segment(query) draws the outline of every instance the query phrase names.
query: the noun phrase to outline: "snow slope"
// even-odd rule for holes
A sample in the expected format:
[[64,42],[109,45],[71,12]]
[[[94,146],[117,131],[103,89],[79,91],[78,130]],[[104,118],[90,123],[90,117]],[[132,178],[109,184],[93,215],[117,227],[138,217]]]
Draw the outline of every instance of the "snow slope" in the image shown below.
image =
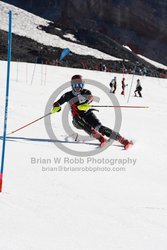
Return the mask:
[[167,66],[163,64],[159,63],[145,57],[145,56],[138,54],[138,56],[142,58],[144,60],[158,68],[167,70]]
[[[73,34],[67,34],[63,37],[68,38],[72,41],[70,42],[65,40],[55,35],[49,34],[39,28],[40,25],[45,26],[49,25],[50,21],[37,16],[26,11],[9,4],[0,1],[0,29],[8,31],[8,13],[10,9],[13,14],[13,19],[12,32],[17,35],[25,36],[45,45],[50,46],[62,48],[69,48],[72,53],[83,55],[89,55],[101,59],[117,61],[123,60],[122,59],[114,57],[95,49],[82,45],[73,42],[77,41]],[[158,68],[167,69],[167,66],[154,61],[145,57],[141,55],[137,55],[144,60]],[[123,47],[131,51],[131,50],[127,45],[123,45]]]
[[[167,70],[167,66],[152,60],[142,55],[138,54],[138,56],[147,62],[153,65],[158,68]],[[124,45],[122,46],[128,50],[133,51],[126,45]]]
[[58,36],[46,33],[46,32],[39,29],[40,25],[44,26],[48,26],[50,22],[50,21],[46,20],[28,12],[9,4],[0,1],[0,29],[7,31],[8,29],[8,15],[9,10],[11,10],[13,14],[13,21],[12,32],[16,34],[16,35],[25,36],[45,45],[50,46],[62,48],[69,48],[72,53],[83,55],[88,55],[93,56],[97,58],[108,60],[120,61],[121,59],[114,57],[95,49],[64,40]]
[[[74,157],[63,152],[50,142],[44,124],[42,120],[12,135],[8,136],[7,141],[3,190],[0,196],[0,249],[5,250],[89,250],[166,250],[167,246],[167,182],[166,153],[167,143],[166,124],[167,102],[166,95],[167,89],[166,80],[156,78],[140,77],[143,87],[143,98],[136,98],[132,95],[128,105],[148,105],[149,109],[122,109],[123,120],[120,133],[129,138],[134,138],[136,142],[134,147],[130,151],[125,151],[116,143],[101,153],[93,157],[91,161],[99,161],[87,163],[87,158]],[[40,65],[21,63],[12,63],[11,70],[8,127],[9,132],[43,115],[48,99],[55,89],[70,79],[73,74],[82,74],[84,78],[96,80],[107,86],[115,74],[77,69]],[[2,136],[5,88],[6,78],[6,62],[0,62],[0,120],[0,133]],[[61,141],[66,135],[61,122],[63,108],[61,112],[52,115],[52,125],[56,134]],[[107,125],[113,127],[115,117],[113,109],[100,109],[100,112],[95,114]],[[120,95],[122,75],[116,74],[119,85],[116,96],[121,105],[127,105],[127,98]],[[95,87],[88,86],[94,94],[100,96],[100,104],[109,103],[108,96]],[[68,147],[78,150],[91,150],[97,146],[69,143]],[[127,94],[132,80],[132,75],[125,75],[128,85]],[[46,162],[33,163],[32,158],[38,159],[51,159]],[[67,171],[67,166],[74,167],[83,167],[78,171]],[[61,158],[61,164],[53,163],[56,156]],[[67,157],[71,161],[70,165],[63,162]],[[54,171],[46,171],[47,167],[56,169]],[[133,90],[135,86],[138,76],[135,76]],[[57,166],[62,166],[61,171],[56,171]],[[83,159],[84,163],[74,163]],[[85,166],[89,167],[89,171],[84,170]],[[132,160],[136,160],[136,164],[132,164]],[[32,81],[33,71],[35,76]]]

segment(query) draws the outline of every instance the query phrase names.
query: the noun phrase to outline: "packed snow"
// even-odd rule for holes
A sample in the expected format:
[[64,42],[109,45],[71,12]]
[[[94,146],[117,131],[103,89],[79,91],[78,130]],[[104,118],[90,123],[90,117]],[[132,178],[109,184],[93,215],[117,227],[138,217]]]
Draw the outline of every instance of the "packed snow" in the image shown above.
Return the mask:
[[145,57],[145,56],[138,54],[138,56],[142,58],[144,60],[158,68],[167,70],[167,66],[163,64],[156,62],[150,59]]
[[[134,77],[129,103],[127,103],[129,90],[133,79],[132,75],[125,75],[125,81],[128,85],[125,92],[125,97],[121,95],[121,83],[122,75],[110,73],[52,66],[12,62],[10,84],[8,122],[8,133],[44,115],[46,104],[54,91],[64,83],[70,80],[71,76],[75,74],[82,74],[83,78],[95,80],[106,86],[109,94],[109,82],[115,76],[117,77],[118,87],[115,95],[121,105],[145,105],[150,107],[146,109],[122,109],[122,123],[120,133],[127,138],[135,140],[135,146],[128,151],[123,151],[117,142],[102,152],[92,157],[76,157],[63,152],[53,144],[46,131],[43,119],[13,134],[7,136],[6,152],[3,185],[3,191],[0,195],[0,249],[5,250],[86,250],[149,250],[167,250],[167,181],[166,155],[167,141],[166,125],[167,101],[166,96],[167,89],[166,80],[141,76]],[[92,151],[97,145],[76,144],[71,138],[71,143],[65,142],[66,133],[63,128],[62,117],[64,105],[61,112],[51,115],[51,123],[58,140],[57,144],[62,143],[74,150]],[[7,62],[0,61],[0,120],[0,134],[3,135],[3,124]],[[95,112],[104,125],[114,128],[115,114],[113,108],[99,108],[99,112]],[[99,89],[88,84],[84,86],[91,90],[93,94],[100,97],[99,105],[110,104],[109,97]],[[136,81],[139,77],[143,87],[143,98],[134,97]],[[71,124],[71,118],[69,114],[69,124]],[[54,161],[58,157],[60,163]]]
[[132,51],[129,46],[125,45],[123,45],[123,47],[130,51]]
[[68,34],[63,35],[63,37],[70,39],[72,41],[78,42],[77,41],[77,40],[73,34],[68,33]]
[[[147,62],[153,65],[158,68],[167,70],[167,66],[165,65],[152,60],[142,55],[138,54],[138,56]],[[124,45],[122,46],[128,50],[133,51],[130,49],[131,48],[126,45]]]

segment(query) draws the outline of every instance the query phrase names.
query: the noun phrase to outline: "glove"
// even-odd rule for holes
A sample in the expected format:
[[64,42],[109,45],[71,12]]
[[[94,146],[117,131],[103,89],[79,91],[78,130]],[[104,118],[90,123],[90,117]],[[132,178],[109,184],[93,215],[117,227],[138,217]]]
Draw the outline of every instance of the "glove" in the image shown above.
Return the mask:
[[89,109],[90,107],[91,109],[91,105],[87,104],[89,103],[85,103],[77,106],[78,110],[83,111],[85,111]]
[[57,112],[61,111],[61,107],[59,106],[55,106],[57,107],[53,107],[51,111],[52,114]]

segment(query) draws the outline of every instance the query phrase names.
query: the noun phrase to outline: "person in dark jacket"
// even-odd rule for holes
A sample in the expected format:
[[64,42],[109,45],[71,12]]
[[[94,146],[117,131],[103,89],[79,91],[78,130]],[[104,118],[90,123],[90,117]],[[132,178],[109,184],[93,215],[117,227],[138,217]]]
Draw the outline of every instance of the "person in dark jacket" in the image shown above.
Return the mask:
[[136,90],[134,91],[135,95],[135,97],[137,97],[136,93],[138,93],[139,97],[142,97],[141,90],[142,92],[142,87],[139,79],[137,79],[137,81]]
[[115,76],[111,81],[110,84],[110,89],[111,87],[110,92],[111,93],[115,94],[115,92],[117,88],[117,81]]
[[125,84],[125,78],[123,78],[122,81],[122,90],[121,95],[124,95],[125,97],[125,87],[129,85],[127,84]]

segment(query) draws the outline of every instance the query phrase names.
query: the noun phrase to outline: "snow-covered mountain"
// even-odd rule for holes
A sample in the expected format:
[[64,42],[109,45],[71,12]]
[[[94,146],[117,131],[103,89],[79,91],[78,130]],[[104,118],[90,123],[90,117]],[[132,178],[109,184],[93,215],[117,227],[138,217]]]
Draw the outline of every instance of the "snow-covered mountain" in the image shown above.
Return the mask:
[[116,58],[99,51],[95,50],[95,49],[64,40],[59,37],[59,36],[48,34],[39,29],[40,25],[44,26],[48,26],[49,22],[48,20],[39,17],[21,9],[9,4],[4,3],[0,0],[1,22],[1,29],[7,31],[8,29],[8,25],[7,21],[8,21],[7,15],[10,9],[13,13],[13,26],[12,30],[14,34],[21,36],[25,36],[32,39],[37,42],[45,45],[55,47],[64,48],[68,47],[71,51],[77,54],[84,55],[89,55],[93,56],[97,58],[109,60],[122,60],[117,58]]
[[134,1],[128,0],[117,0],[113,1],[103,0],[76,0],[30,0],[3,0],[6,2],[13,4],[30,12],[60,24],[60,27],[63,27],[67,30],[72,29],[73,31],[85,28],[87,31],[91,30],[98,31],[121,44],[127,44],[135,53],[140,54],[159,62],[167,65],[167,58],[166,54],[167,48],[167,25],[166,21],[167,11],[167,0],[138,0]]
[[[65,48],[69,48],[72,54],[67,64],[73,64],[74,66],[83,67],[84,61],[89,62],[87,68],[97,68],[100,62],[100,59],[107,63],[107,66],[110,70],[115,69],[120,69],[122,66],[122,59],[125,59],[124,63],[125,67],[131,68],[137,63],[137,67],[141,67],[146,66],[151,73],[149,74],[155,75],[159,74],[157,70],[150,61],[144,60],[139,57],[134,53],[121,46],[104,36],[99,36],[93,38],[93,33],[89,34],[93,39],[97,39],[97,45],[93,44],[93,43],[88,46],[84,45],[84,42],[79,41],[73,34],[64,34],[59,28],[53,27],[54,34],[49,33],[51,22],[11,5],[5,3],[0,0],[1,22],[0,28],[2,37],[2,42],[3,46],[1,50],[1,55],[4,60],[6,58],[7,40],[7,34],[8,26],[8,16],[7,14],[10,9],[13,13],[13,50],[12,56],[13,60],[17,60],[33,62],[36,60],[36,57],[41,57],[41,53],[44,61],[51,63],[58,58],[61,49]],[[78,37],[83,40],[82,34]],[[104,45],[108,43],[110,45],[107,47]],[[45,49],[41,52],[41,47]],[[101,47],[103,51],[99,51]],[[102,44],[99,48],[99,46],[102,42]],[[83,36],[84,35],[86,37],[84,32]]]
[[17,6],[42,17],[59,23],[62,28],[63,25],[65,29],[82,29],[83,27],[88,30],[92,29],[95,31],[99,31],[103,34],[106,35],[121,44],[126,44],[132,48],[135,53],[141,54],[156,61],[167,64],[167,58],[166,54],[167,46],[166,42],[167,40],[167,28],[166,24],[167,8],[167,4],[166,0],[138,0],[134,1],[130,0],[119,0],[115,1],[111,0],[84,0],[86,1],[78,0],[36,0],[27,1],[19,0],[4,0],[4,1]]
[[[53,144],[46,131],[43,119],[7,137],[5,164],[3,186],[3,193],[0,193],[0,249],[5,250],[67,250],[103,250],[127,250],[131,249],[140,250],[166,250],[167,246],[166,234],[167,214],[167,176],[166,159],[167,137],[166,130],[167,96],[166,80],[155,78],[135,76],[130,99],[128,105],[147,105],[149,109],[122,109],[122,123],[120,133],[128,138],[132,138],[136,141],[134,147],[130,151],[125,151],[116,143],[97,155],[90,157],[76,157],[62,151]],[[73,74],[82,74],[83,78],[95,80],[108,87],[111,79],[116,76],[119,84],[115,96],[121,105],[127,105],[128,96],[133,77],[129,74],[125,75],[127,85],[125,97],[120,95],[122,74],[118,74],[44,65],[37,65],[25,63],[11,63],[11,71],[8,122],[8,133],[40,117],[44,114],[47,102],[54,91],[64,83],[69,81]],[[63,106],[62,111],[51,116],[51,124],[57,139],[56,145],[61,143],[70,149],[89,152],[97,147],[96,145],[77,143],[70,137],[67,143],[67,135],[63,128],[62,117],[65,107]],[[0,61],[0,121],[0,135],[2,135],[6,76],[6,62]],[[103,123],[113,128],[115,120],[115,113],[113,109],[100,108],[96,114]],[[108,96],[98,88],[87,84],[86,88],[90,89],[94,95],[101,98],[99,104],[110,104]],[[137,78],[140,78],[143,88],[143,98],[133,97]],[[57,157],[61,162],[54,162]],[[71,116],[68,121],[71,127]]]

